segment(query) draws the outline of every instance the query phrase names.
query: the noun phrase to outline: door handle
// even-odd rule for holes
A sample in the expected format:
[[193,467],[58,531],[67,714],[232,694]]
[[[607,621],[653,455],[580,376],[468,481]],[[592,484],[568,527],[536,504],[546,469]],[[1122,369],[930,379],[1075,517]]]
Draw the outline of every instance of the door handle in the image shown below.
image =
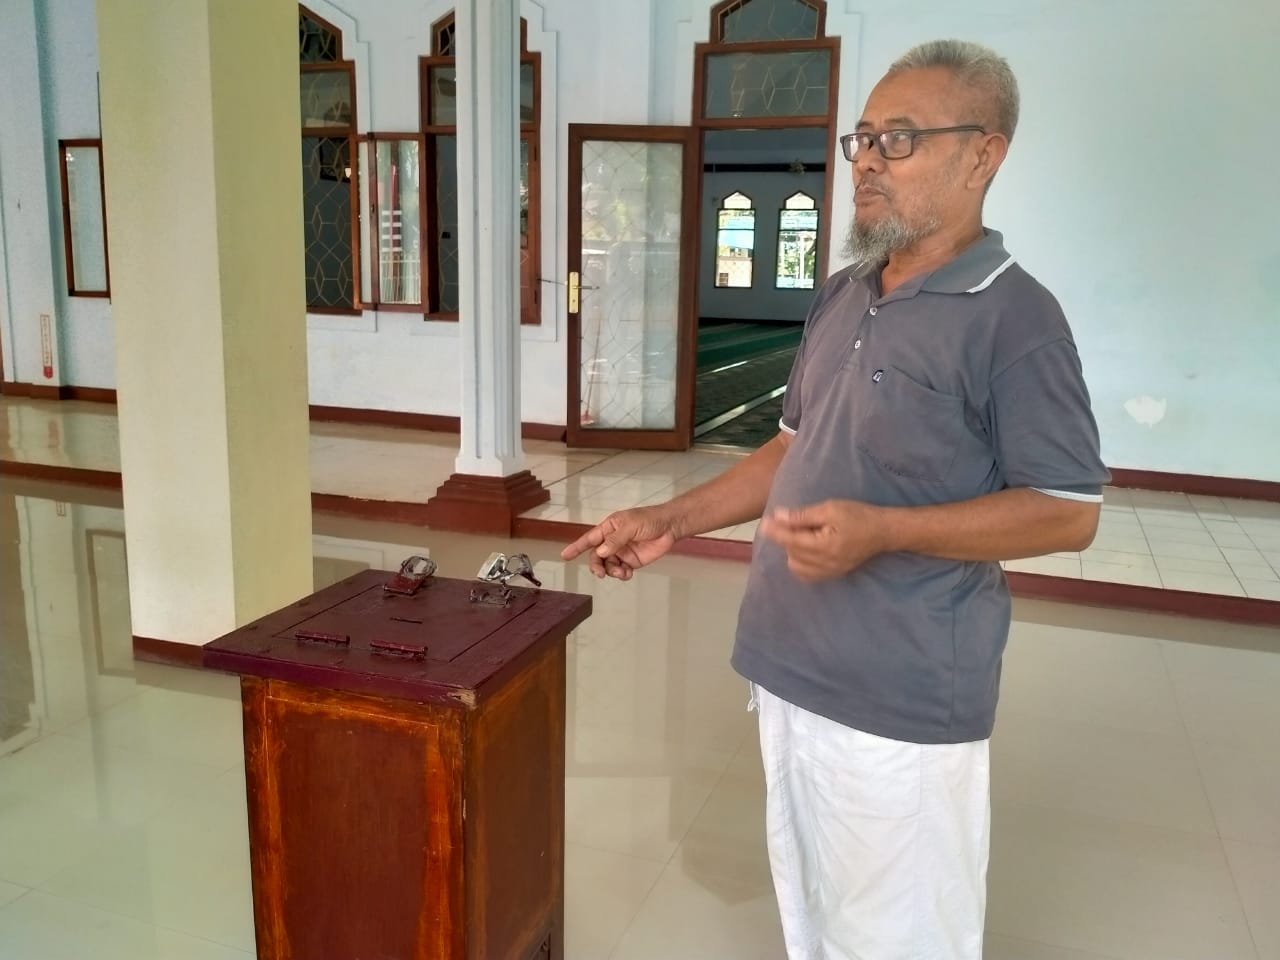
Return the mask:
[[568,305],[568,313],[580,313],[581,290],[597,290],[597,286],[582,285],[579,271],[569,271],[567,285]]

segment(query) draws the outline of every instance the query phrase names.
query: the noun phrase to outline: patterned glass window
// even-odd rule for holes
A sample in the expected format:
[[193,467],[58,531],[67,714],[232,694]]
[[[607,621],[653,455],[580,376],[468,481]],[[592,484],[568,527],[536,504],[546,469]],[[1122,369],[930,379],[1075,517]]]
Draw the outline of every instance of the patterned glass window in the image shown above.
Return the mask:
[[816,4],[798,0],[734,0],[717,11],[716,18],[717,35],[714,42],[729,43],[741,42],[782,41],[813,39],[819,36],[819,10]]
[[358,189],[354,65],[342,57],[341,32],[303,7],[299,7],[300,108],[303,184],[305,287],[308,309],[329,312],[356,312],[359,308]]
[[751,198],[739,191],[724,198],[717,216],[716,271],[715,287],[720,288],[748,288],[752,287],[756,213]]
[[332,63],[342,61],[341,35],[329,25],[305,10],[300,10],[299,22],[300,63]]
[[[421,80],[423,129],[426,134],[426,176],[428,201],[424,231],[426,240],[427,312],[448,318],[458,311],[457,150],[456,31],[452,12],[432,25],[433,55],[421,61]],[[538,237],[539,223],[538,159],[539,119],[538,100],[540,56],[527,50],[526,23],[521,20],[520,99],[519,214],[520,236],[519,270],[522,323],[539,323]]]
[[781,289],[813,289],[815,284],[819,214],[814,198],[803,192],[797,192],[786,200],[779,216],[775,287]]
[[706,59],[705,117],[710,118],[801,117],[825,117],[828,111],[831,52],[826,49],[806,49],[781,52],[753,52],[710,54]]

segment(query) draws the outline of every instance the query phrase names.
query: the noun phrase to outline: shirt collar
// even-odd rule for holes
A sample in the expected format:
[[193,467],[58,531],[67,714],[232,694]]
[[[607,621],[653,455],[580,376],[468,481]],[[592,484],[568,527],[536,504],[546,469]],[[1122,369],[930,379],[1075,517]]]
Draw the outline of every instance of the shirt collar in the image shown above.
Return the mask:
[[[959,256],[928,274],[911,279],[894,291],[893,298],[909,297],[920,291],[950,294],[978,293],[990,286],[1001,274],[1014,265],[1015,261],[1004,248],[1002,235],[999,231],[984,229],[983,237],[964,251]],[[854,267],[851,279],[868,281],[875,293],[879,293],[879,276],[884,263],[864,263]]]

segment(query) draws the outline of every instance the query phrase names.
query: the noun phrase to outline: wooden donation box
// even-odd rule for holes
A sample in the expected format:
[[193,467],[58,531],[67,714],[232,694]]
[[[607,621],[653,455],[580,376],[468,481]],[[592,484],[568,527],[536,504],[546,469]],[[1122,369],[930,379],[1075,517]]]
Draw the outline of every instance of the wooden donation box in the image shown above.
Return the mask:
[[204,665],[241,675],[254,911],[259,960],[524,960],[562,956],[566,635],[591,614],[590,597],[432,576],[407,585],[405,576],[366,570],[205,646]]

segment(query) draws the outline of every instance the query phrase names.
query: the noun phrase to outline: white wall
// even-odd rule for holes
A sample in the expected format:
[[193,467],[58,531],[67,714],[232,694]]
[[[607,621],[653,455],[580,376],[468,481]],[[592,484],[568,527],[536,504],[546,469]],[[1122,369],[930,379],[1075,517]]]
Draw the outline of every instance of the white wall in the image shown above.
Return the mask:
[[[842,37],[838,127],[850,131],[872,85],[895,56],[924,39],[956,35],[988,43],[1010,58],[1023,88],[1023,119],[1009,159],[990,196],[987,222],[1004,231],[1011,252],[1061,298],[1077,334],[1109,464],[1122,467],[1280,480],[1280,338],[1274,330],[1280,297],[1280,182],[1273,172],[1280,136],[1267,106],[1280,81],[1273,40],[1280,35],[1280,3],[1230,0],[1211,6],[1183,0],[974,0],[959,6],[926,0],[829,0],[827,32]],[[688,123],[691,106],[693,42],[707,39],[710,0],[522,0],[532,47],[543,50],[543,192],[555,200],[544,218],[543,277],[564,278],[566,127],[571,122]],[[56,125],[38,142],[38,84],[27,47],[34,0],[11,0],[0,8],[0,55],[7,95],[0,99],[0,194],[7,290],[0,282],[0,315],[7,379],[37,380],[39,310],[55,307],[47,277],[60,268],[61,237],[44,245],[30,154],[53,138],[84,135],[94,112],[85,34],[93,26],[90,0],[60,0],[48,14],[48,35],[58,50],[50,114]],[[450,414],[459,412],[455,328],[398,313],[309,320],[312,403]],[[444,0],[315,0],[315,11],[349,28],[348,47],[360,65],[360,128],[415,129],[417,114],[416,57],[428,49],[428,27],[451,6]],[[563,423],[565,368],[563,287],[544,284],[542,325],[523,330],[523,419]],[[69,382],[110,386],[110,330],[88,301],[59,308]],[[851,205],[847,163],[832,155],[836,168],[829,253],[834,270]]]

